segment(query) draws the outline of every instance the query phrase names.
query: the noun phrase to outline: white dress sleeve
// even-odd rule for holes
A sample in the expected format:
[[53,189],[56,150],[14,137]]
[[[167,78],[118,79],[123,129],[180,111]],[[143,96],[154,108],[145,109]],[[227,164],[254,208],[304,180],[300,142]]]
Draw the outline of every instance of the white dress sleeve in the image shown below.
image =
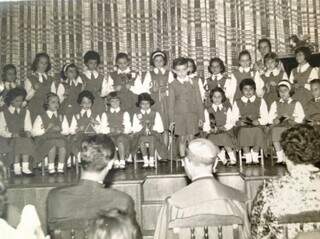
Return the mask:
[[0,136],[7,138],[8,138],[12,137],[12,133],[9,132],[6,121],[4,115],[4,113],[2,112],[0,112]]
[[302,123],[305,117],[305,114],[302,106],[300,102],[296,102],[293,114],[294,121],[297,123]]
[[33,123],[32,135],[35,136],[40,136],[46,133],[45,132],[45,131],[41,116],[39,115],[38,115],[35,120],[34,125]]
[[31,134],[32,130],[32,124],[31,120],[30,111],[28,110],[26,110],[26,113],[24,121],[24,130],[30,132]]
[[130,134],[132,130],[132,127],[129,113],[128,112],[124,112],[123,119],[124,130],[124,134]]
[[268,124],[268,108],[266,103],[264,99],[262,98],[261,97],[260,113],[260,118],[258,120],[261,125],[265,125]]
[[163,133],[164,129],[164,128],[161,116],[160,115],[157,111],[156,113],[155,120],[153,128],[153,130],[159,133]]
[[35,91],[32,86],[31,81],[27,78],[24,83],[24,86],[27,93],[26,98],[27,101],[31,99],[34,96],[35,92]]

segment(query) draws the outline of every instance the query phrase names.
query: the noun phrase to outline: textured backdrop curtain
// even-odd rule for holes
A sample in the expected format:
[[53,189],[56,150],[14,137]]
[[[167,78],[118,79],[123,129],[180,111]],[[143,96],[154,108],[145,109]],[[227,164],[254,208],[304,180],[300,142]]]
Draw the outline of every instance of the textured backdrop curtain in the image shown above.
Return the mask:
[[113,69],[115,55],[118,51],[128,52],[132,59],[133,68],[142,71],[149,69],[149,54],[158,48],[165,50],[169,53],[171,59],[180,55],[189,56],[195,59],[200,74],[207,74],[208,58],[215,56],[219,56],[230,66],[237,64],[237,53],[245,47],[252,52],[253,58],[257,57],[256,47],[258,39],[262,37],[267,37],[271,39],[275,51],[281,54],[288,52],[288,37],[292,34],[309,34],[312,41],[318,43],[320,35],[317,27],[320,23],[320,0],[117,0],[30,0],[32,1],[6,2],[0,3],[0,64],[13,63],[18,66],[21,77],[25,77],[35,53],[45,51],[51,56],[53,64],[53,73],[58,72],[63,64],[67,61],[73,60],[81,66],[83,53],[90,49],[95,49],[100,53],[103,60],[102,70],[106,72]]

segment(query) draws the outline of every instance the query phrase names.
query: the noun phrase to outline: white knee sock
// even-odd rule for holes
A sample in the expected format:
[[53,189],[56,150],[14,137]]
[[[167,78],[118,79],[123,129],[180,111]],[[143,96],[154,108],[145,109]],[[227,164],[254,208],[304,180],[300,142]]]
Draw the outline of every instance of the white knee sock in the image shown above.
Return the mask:
[[252,163],[252,157],[251,153],[244,153],[245,159],[246,159],[246,163],[248,164]]

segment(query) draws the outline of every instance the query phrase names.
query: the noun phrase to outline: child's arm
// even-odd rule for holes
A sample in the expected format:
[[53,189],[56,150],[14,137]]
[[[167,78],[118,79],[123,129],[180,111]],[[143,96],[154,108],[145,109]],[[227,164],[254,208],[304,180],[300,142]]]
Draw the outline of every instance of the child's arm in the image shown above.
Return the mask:
[[27,136],[27,137],[31,137],[32,127],[32,125],[30,113],[28,109],[26,111],[24,122],[24,131],[26,132]]
[[94,129],[96,133],[102,133],[102,128],[101,119],[100,115],[97,115],[95,119],[92,119],[91,117],[91,122]]
[[256,86],[256,93],[258,97],[262,97],[264,93],[264,82],[261,78],[261,77],[259,73],[255,73],[254,82],[255,80]]
[[169,71],[168,82],[169,84],[173,82],[174,80],[175,79],[173,74],[172,71]]
[[140,121],[137,116],[137,114],[134,114],[133,119],[132,129],[133,133],[136,133],[141,131],[143,127],[142,126],[140,123]]
[[64,85],[61,83],[59,83],[57,90],[57,94],[59,98],[60,103],[62,103],[64,101],[65,97],[65,91],[66,93]]
[[156,113],[155,120],[153,128],[153,131],[155,131],[159,133],[163,133],[164,132],[164,128],[161,116],[157,111]]
[[174,121],[175,104],[175,92],[172,84],[169,85],[169,105],[168,109],[169,108],[168,112],[169,116],[170,127],[168,128],[172,129],[171,128],[175,122]]
[[309,83],[311,81],[314,79],[315,79],[319,78],[318,73],[318,69],[319,68],[316,67],[312,68],[311,72],[307,81],[308,83],[304,85],[305,88],[309,90],[311,90],[311,87]]
[[277,112],[277,104],[275,100],[271,105],[270,108],[269,116],[268,119],[269,117],[268,123],[271,124],[279,124],[280,122],[280,120],[276,118],[278,117]]
[[29,79],[27,78],[24,83],[24,86],[27,93],[26,98],[27,102],[28,101],[34,96],[35,92],[35,90],[34,90],[32,85]]
[[75,116],[73,116],[71,120],[71,123],[69,125],[69,134],[72,135],[76,134],[77,128],[78,128],[77,124],[77,120]]
[[64,116],[62,117],[61,128],[61,134],[64,135],[69,135],[70,133],[70,129],[67,118],[68,117]]
[[203,131],[209,133],[211,129],[210,125],[210,121],[209,114],[206,108],[204,111],[204,116],[205,118],[203,126]]
[[4,113],[2,112],[0,112],[0,136],[7,138],[11,138],[13,136],[12,133],[9,132],[8,129],[4,115]]
[[294,121],[297,123],[302,123],[305,117],[304,109],[303,108],[300,102],[296,102],[293,114]]
[[282,69],[283,73],[283,76],[281,80],[289,80],[288,77],[287,73],[283,70]]
[[233,75],[229,78],[227,78],[225,85],[228,87],[225,87],[225,92],[226,98],[228,98],[230,102],[230,104],[233,104],[234,96],[236,91],[237,85],[237,81],[234,77]]
[[47,129],[45,129],[43,124],[42,119],[40,115],[38,115],[35,120],[34,124],[33,125],[32,131],[32,135],[36,137],[36,136],[40,136],[44,134],[45,134]]
[[114,91],[113,84],[114,84],[113,80],[109,74],[108,75],[108,76],[103,78],[101,90],[101,97],[103,97],[107,96],[110,92]]
[[[200,93],[199,84],[197,85],[195,85],[196,95],[196,101],[197,105],[196,105],[198,112],[199,122],[199,126],[203,126],[202,125],[204,121],[204,109],[202,99]],[[201,79],[198,80],[201,81]]]
[[205,79],[203,84],[201,78],[199,78],[198,83],[200,94],[202,101],[203,101],[203,103],[206,98],[206,92],[204,88],[204,87],[207,83],[207,80]]
[[132,127],[129,113],[128,112],[124,112],[123,119],[124,130],[124,134],[130,134],[132,130]]
[[289,80],[289,81],[292,85],[294,82],[294,72],[293,74],[294,68],[292,71],[291,69]]
[[140,73],[137,73],[137,75],[134,81],[134,85],[130,87],[130,91],[134,92],[133,93],[138,95],[146,91],[143,90],[145,90],[142,84],[141,75]]
[[233,128],[234,124],[232,116],[232,110],[230,107],[227,112],[226,123],[224,126],[225,130],[227,131]]
[[145,75],[145,77],[142,84],[143,91],[149,93],[150,95],[151,91],[152,85],[152,80],[150,72],[148,71]]
[[259,112],[260,110],[260,116],[258,120],[260,125],[264,125],[268,124],[268,108],[266,103],[264,99],[262,98],[261,97],[261,102]]
[[237,105],[237,104],[236,100],[233,104],[232,109],[232,120],[234,125],[238,125],[239,123],[240,113],[239,109]]
[[110,128],[108,123],[107,114],[104,112],[101,117],[100,131],[102,134],[106,134],[110,133]]

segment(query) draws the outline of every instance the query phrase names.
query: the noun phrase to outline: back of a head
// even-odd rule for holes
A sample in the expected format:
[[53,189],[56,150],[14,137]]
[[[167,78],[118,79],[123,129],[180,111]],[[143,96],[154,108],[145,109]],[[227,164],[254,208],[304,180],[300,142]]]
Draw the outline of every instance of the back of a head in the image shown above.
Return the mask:
[[206,139],[200,138],[193,140],[189,143],[187,151],[188,160],[189,159],[194,163],[200,165],[209,166],[214,164],[216,159],[216,157],[219,152],[219,148],[210,141]]
[[100,212],[98,216],[91,222],[88,235],[89,235],[88,239],[142,239],[142,238],[139,226],[126,214],[122,212],[117,209],[110,209],[112,210]]
[[82,162],[81,164],[83,169],[87,171],[91,171],[98,172],[102,171],[108,164],[111,159],[113,159],[113,158],[115,151],[115,146],[113,142],[110,137],[106,136],[107,135],[97,134],[99,135],[90,136],[87,138],[83,140],[81,148],[81,158]]

